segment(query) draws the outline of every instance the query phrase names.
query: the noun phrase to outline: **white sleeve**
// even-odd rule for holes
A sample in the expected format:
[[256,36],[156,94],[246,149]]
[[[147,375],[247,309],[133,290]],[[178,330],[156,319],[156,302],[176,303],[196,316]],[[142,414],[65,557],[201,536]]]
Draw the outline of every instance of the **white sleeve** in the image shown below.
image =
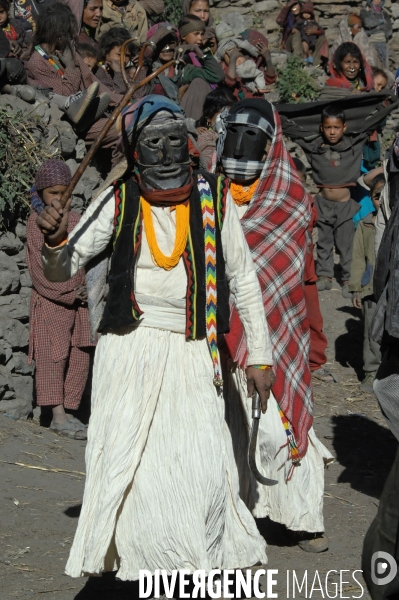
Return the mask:
[[115,207],[114,191],[113,187],[109,187],[96,198],[87,209],[78,224],[69,235],[67,247],[71,258],[71,275],[73,276],[79,269],[83,267],[93,258],[102,252],[107,246],[113,235]]
[[107,246],[112,236],[115,207],[113,187],[109,187],[102,193],[98,197],[95,201],[91,203],[79,222],[69,235],[67,244],[52,248],[43,244],[42,253],[42,258],[44,273],[48,281],[59,282],[65,281],[76,274],[79,269],[83,267],[93,258],[102,252]]
[[242,228],[235,205],[228,191],[225,217],[221,235],[224,256],[226,264],[226,274],[229,281],[230,289],[232,295],[245,331],[248,351],[248,365],[258,364],[273,365],[272,347],[266,320],[261,290],[256,271]]

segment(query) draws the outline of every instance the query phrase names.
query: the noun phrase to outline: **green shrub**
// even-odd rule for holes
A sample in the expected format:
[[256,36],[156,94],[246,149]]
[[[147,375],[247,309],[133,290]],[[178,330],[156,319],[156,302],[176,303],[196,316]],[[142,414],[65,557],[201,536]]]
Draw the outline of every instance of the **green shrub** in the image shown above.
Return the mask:
[[162,22],[167,21],[177,26],[179,21],[183,14],[182,9],[182,0],[164,0],[165,8],[164,12],[157,18],[157,22]]
[[10,107],[0,106],[0,230],[11,229],[18,219],[26,219],[30,211],[29,197],[28,192],[32,185],[37,171],[42,162],[56,155],[47,153],[45,148],[41,147],[35,138],[44,136],[45,128],[39,118],[20,111],[12,113]]
[[301,103],[315,101],[320,93],[320,89],[317,84],[315,74],[309,74],[304,68],[302,58],[291,54],[288,58],[286,67],[278,71],[278,79],[277,84],[280,95],[280,101],[284,103]]

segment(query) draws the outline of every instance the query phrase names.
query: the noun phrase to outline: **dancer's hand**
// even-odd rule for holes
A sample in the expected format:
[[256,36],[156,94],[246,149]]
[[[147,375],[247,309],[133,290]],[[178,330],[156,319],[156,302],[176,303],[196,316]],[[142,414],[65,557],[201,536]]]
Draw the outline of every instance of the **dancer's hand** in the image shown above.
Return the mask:
[[55,247],[61,244],[67,237],[67,233],[69,210],[71,203],[71,199],[68,200],[64,208],[62,208],[60,202],[54,198],[50,206],[46,206],[38,216],[36,221],[38,226],[44,235],[46,244],[51,247]]
[[361,295],[359,292],[356,292],[352,294],[352,303],[355,308],[360,309],[362,308]]
[[246,368],[247,384],[247,396],[249,397],[253,396],[254,392],[257,391],[261,402],[262,412],[265,413],[266,411],[271,388],[275,381],[275,377],[272,369],[263,370],[250,366]]

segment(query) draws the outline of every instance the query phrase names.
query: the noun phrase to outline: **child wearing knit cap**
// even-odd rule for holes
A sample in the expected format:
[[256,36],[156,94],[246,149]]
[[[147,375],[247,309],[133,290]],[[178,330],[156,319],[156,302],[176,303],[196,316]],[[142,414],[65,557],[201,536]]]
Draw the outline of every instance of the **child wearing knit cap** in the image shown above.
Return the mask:
[[313,64],[314,61],[313,54],[315,50],[317,41],[320,36],[324,34],[324,30],[319,26],[314,17],[314,8],[312,2],[306,2],[301,6],[300,15],[294,25],[294,29],[300,31],[304,62],[307,62]]
[[[95,345],[90,341],[89,321],[84,269],[79,270],[75,276],[66,282],[59,283],[49,282],[44,276],[41,257],[41,251],[44,241],[44,237],[36,223],[37,214],[61,196],[71,179],[70,168],[61,160],[53,159],[44,162],[37,173],[35,183],[30,192],[33,211],[27,222],[27,250],[26,259],[32,282],[32,290],[30,312],[30,331],[28,363],[35,361],[36,368],[35,377],[36,401],[38,406],[52,407],[52,419],[50,429],[73,439],[87,439],[86,426],[69,412],[78,410],[88,376],[90,359],[89,347]],[[67,213],[69,233],[80,220],[80,215],[74,211]]]

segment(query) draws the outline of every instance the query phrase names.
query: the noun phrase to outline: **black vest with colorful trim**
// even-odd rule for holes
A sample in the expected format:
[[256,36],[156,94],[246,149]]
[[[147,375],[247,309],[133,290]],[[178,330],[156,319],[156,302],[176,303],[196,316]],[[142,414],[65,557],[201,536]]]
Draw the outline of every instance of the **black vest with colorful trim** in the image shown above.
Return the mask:
[[[114,183],[115,203],[114,234],[114,248],[111,260],[111,267],[108,277],[109,291],[99,331],[114,330],[135,324],[143,313],[135,300],[135,269],[142,238],[142,214],[139,185],[131,178],[126,180],[119,180]],[[190,198],[190,225],[187,245],[182,256],[187,274],[186,313],[186,339],[197,339],[206,337],[206,275],[204,230],[200,195],[197,184],[197,172],[194,172],[194,183]],[[228,188],[226,179],[209,173],[200,171],[211,189],[215,214],[217,305],[216,317],[218,334],[227,333],[229,329],[230,310],[229,305],[229,289],[226,277],[221,235],[226,206],[226,199]]]

